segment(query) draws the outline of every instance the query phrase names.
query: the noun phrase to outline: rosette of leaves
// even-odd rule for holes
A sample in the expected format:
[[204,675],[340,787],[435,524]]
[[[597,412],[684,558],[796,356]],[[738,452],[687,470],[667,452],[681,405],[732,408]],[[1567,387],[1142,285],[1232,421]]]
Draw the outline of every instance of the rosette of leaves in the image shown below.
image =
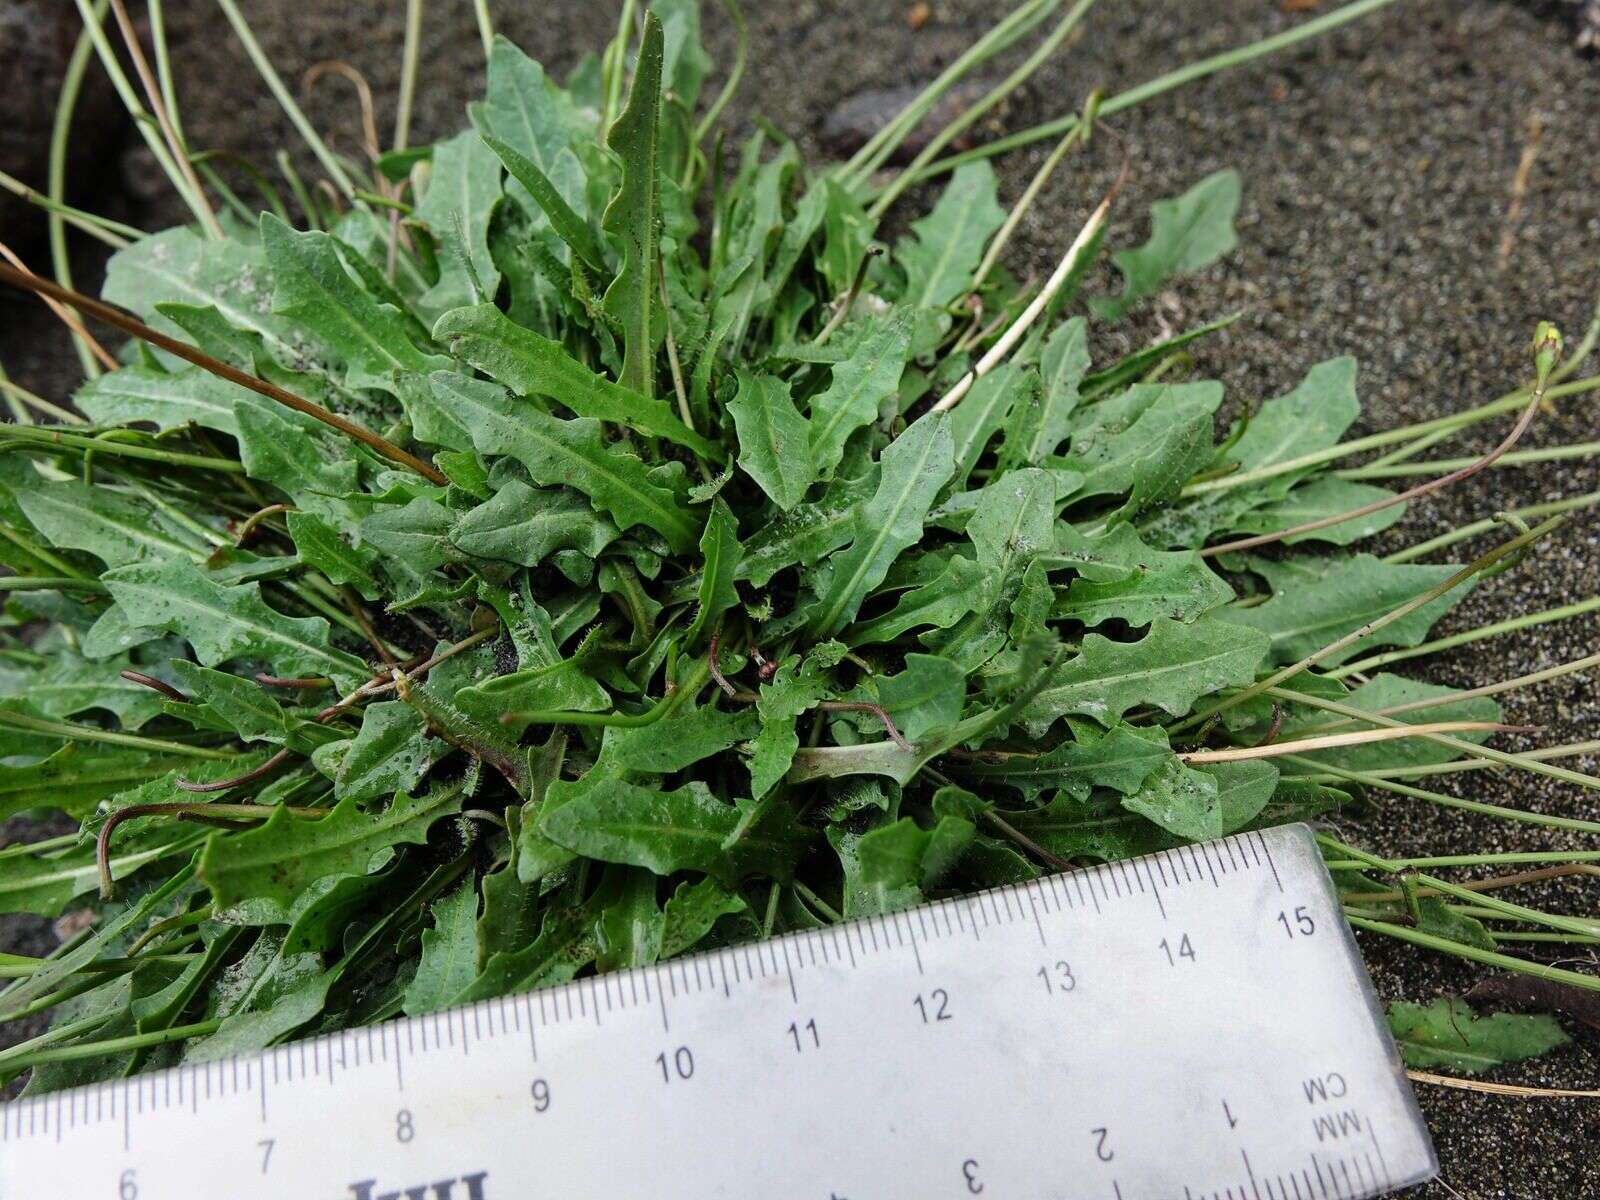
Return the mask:
[[[560,84],[505,39],[492,43],[486,94],[456,137],[377,160],[375,181],[336,206],[306,188],[303,211],[222,212],[216,234],[185,226],[137,240],[112,258],[103,297],[155,331],[74,397],[88,424],[0,432],[0,560],[10,569],[0,679],[0,814],[52,808],[81,823],[81,832],[0,851],[0,908],[49,916],[97,903],[95,924],[46,960],[14,960],[0,1018],[63,1006],[47,1052],[5,1058],[44,1089],[654,961],[711,943],[760,937],[1339,808],[1360,792],[1327,773],[1423,766],[1458,756],[1481,732],[1260,759],[1195,761],[1193,753],[1321,729],[1335,709],[1491,723],[1496,705],[1382,674],[1355,688],[1331,668],[1371,646],[1414,646],[1473,579],[1456,566],[1386,562],[1349,547],[1401,517],[1401,504],[1327,526],[1262,555],[1208,553],[1223,537],[1280,533],[1388,495],[1326,469],[1359,413],[1354,362],[1335,359],[1219,431],[1222,385],[1183,376],[1181,348],[1211,326],[1102,362],[1091,349],[1171,275],[1202,269],[1232,249],[1240,180],[1225,171],[1154,207],[1146,242],[1113,255],[1118,282],[1089,289],[1096,231],[1045,293],[996,265],[1008,213],[986,160],[963,162],[902,237],[879,232],[884,181],[857,163],[817,169],[769,129],[731,150],[698,119],[708,65],[691,0],[659,0],[640,30]],[[1376,621],[1378,630],[1280,687],[1282,669]]]

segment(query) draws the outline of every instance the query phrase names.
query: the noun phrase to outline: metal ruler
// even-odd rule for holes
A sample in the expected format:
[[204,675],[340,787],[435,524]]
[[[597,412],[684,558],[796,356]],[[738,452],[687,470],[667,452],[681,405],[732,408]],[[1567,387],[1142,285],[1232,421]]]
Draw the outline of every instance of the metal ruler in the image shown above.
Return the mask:
[[530,1200],[535,1197],[791,1197],[801,1200],[1096,1198],[1100,1200],[1354,1200],[1417,1183],[1437,1171],[1433,1150],[1313,839],[1303,825],[1228,839],[431,1015],[13,1103],[0,1109],[0,1200]]

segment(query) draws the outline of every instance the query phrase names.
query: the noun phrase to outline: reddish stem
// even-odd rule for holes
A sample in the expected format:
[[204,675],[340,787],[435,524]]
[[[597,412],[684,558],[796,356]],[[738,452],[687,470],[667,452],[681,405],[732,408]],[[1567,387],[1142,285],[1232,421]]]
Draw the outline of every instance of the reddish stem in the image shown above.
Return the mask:
[[710,674],[719,687],[730,697],[737,696],[737,690],[721,671],[718,660],[721,632],[720,625],[712,634],[710,642],[708,663]]
[[189,698],[174,686],[156,677],[135,670],[122,670],[119,674],[123,679],[155,690],[174,702],[187,703]]
[[256,781],[268,775],[290,757],[291,753],[288,749],[280,749],[257,768],[236,777],[220,781],[199,784],[180,779],[175,780],[176,786],[184,792],[202,794],[221,792]]
[[256,680],[264,686],[305,690],[318,690],[331,686],[331,680],[324,677],[278,677],[263,672],[256,675]]

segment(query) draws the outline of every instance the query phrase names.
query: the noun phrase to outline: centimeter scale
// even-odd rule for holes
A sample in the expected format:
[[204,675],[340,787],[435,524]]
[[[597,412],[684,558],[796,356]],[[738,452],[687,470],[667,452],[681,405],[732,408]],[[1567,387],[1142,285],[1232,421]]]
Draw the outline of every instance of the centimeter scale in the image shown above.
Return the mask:
[[1435,1155],[1311,834],[1300,825],[1231,838],[439,1013],[0,1106],[0,1200],[531,1200],[536,1197],[1034,1200],[1357,1200],[1420,1182],[1436,1172]]

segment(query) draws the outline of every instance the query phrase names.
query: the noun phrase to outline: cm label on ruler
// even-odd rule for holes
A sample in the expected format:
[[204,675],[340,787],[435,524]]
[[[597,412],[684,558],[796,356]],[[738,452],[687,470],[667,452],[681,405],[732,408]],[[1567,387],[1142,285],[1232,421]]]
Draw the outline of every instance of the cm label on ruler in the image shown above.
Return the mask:
[[902,1197],[1101,1197],[1112,1200],[1352,1200],[1413,1184],[1435,1172],[1434,1155],[1309,830],[1293,826],[1233,838],[445,1012],[280,1046],[260,1056],[202,1064],[20,1102],[0,1109],[0,1196],[207,1200],[225,1196],[337,1200],[520,1200],[531,1197],[792,1197],[807,1200],[884,1200]]

